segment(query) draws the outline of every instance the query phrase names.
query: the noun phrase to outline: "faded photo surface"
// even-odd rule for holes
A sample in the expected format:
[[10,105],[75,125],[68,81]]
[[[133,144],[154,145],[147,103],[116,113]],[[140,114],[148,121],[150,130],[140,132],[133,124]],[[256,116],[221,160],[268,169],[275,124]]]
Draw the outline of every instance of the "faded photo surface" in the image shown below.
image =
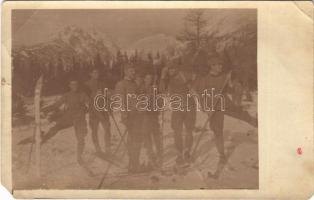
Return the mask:
[[12,176],[13,190],[34,189],[98,189],[145,190],[174,189],[182,190],[203,189],[259,189],[258,128],[257,98],[258,94],[257,77],[257,9],[85,9],[74,10],[32,9],[14,9],[11,14],[12,40],[11,58],[12,86]]

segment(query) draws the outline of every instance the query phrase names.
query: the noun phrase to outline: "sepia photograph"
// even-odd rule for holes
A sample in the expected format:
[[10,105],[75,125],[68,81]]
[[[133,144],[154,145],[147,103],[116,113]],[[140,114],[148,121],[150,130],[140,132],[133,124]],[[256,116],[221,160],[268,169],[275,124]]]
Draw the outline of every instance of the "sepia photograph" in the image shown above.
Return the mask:
[[5,1],[1,9],[1,111],[0,166],[1,176],[0,199],[8,199],[8,195],[18,199],[232,199],[312,199],[314,184],[313,68],[313,3],[306,1],[229,1],[225,2],[211,1]]
[[258,94],[257,75],[257,9],[98,9],[94,10],[18,9],[12,11],[12,48],[11,52],[12,94],[12,175],[13,189],[95,189],[146,190],[172,189],[181,190],[204,189],[259,189],[258,128],[257,98]]

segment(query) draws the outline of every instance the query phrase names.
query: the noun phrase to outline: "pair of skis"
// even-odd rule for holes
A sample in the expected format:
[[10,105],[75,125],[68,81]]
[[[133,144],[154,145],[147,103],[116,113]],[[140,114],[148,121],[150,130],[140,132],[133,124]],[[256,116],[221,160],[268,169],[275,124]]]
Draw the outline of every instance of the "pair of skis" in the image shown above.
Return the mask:
[[33,149],[34,143],[35,145],[35,159],[36,173],[37,177],[40,177],[40,173],[41,173],[40,169],[41,159],[40,151],[41,141],[41,131],[40,112],[41,93],[43,82],[43,76],[39,76],[41,77],[37,80],[35,87],[34,95],[34,99],[35,123],[34,130],[32,138],[36,140],[32,142],[31,145],[29,154],[28,158],[27,167],[27,172],[28,172],[30,167],[31,161],[31,157]]

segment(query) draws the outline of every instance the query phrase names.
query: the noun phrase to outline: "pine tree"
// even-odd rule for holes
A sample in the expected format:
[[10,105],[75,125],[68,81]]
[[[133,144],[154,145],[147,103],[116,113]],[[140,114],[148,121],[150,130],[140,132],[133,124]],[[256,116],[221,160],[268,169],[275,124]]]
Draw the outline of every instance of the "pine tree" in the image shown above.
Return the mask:
[[95,57],[94,60],[94,67],[100,71],[102,71],[104,67],[104,65],[100,55],[99,52],[98,52]]
[[64,68],[63,61],[61,57],[61,55],[58,56],[57,67],[57,76],[62,76],[64,73]]
[[124,62],[123,59],[123,55],[122,55],[120,50],[118,50],[116,54],[115,58],[112,65],[113,66],[112,69],[112,73],[116,78],[116,79],[120,80],[123,76],[123,66]]
[[147,58],[150,65],[154,64],[153,63],[153,59],[152,54],[150,51],[147,55]]
[[109,54],[106,54],[105,59],[106,69],[109,70],[111,69],[111,59]]
[[205,41],[207,37],[206,26],[208,22],[206,18],[205,19],[205,14],[204,10],[196,9],[198,10],[192,10],[188,12],[184,19],[184,28],[180,35],[177,36],[177,39],[184,42],[190,42],[191,46],[196,49],[198,49]]
[[118,50],[116,56],[116,64],[118,65],[122,65],[123,63],[123,56],[120,50]]
[[139,58],[138,60],[138,50],[136,48],[134,56],[134,63],[138,62]]
[[124,63],[129,63],[129,59],[126,51],[125,50],[123,57]]
[[160,54],[159,49],[156,54],[156,58],[155,56],[156,59],[160,59]]

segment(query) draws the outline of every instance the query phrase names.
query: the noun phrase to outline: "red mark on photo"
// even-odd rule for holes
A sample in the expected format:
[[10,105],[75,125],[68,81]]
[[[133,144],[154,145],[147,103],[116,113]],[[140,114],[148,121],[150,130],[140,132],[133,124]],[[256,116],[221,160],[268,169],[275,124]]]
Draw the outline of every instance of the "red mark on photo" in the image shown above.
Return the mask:
[[298,155],[302,155],[302,149],[299,147],[297,150]]

